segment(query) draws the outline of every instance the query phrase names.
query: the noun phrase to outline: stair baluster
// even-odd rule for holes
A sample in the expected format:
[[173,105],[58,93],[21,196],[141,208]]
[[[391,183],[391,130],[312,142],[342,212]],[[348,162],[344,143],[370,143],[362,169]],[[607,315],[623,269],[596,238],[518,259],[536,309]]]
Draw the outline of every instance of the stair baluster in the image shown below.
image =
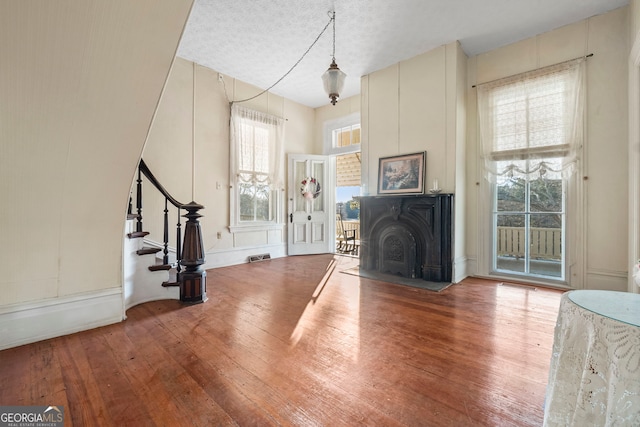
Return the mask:
[[168,218],[168,200],[165,196],[164,218],[163,221],[163,264],[167,265],[169,257],[168,256],[169,251],[168,250],[169,231]]
[[182,249],[181,224],[181,217],[180,212],[181,214],[180,208],[178,208],[178,220],[176,234],[176,256],[177,260],[176,264],[176,268],[178,276],[178,280],[180,280],[179,277],[181,270]]
[[[140,168],[138,170],[137,186],[136,197],[137,211],[137,215],[136,232],[143,232],[142,213],[142,178]],[[141,162],[142,165],[142,159]]]

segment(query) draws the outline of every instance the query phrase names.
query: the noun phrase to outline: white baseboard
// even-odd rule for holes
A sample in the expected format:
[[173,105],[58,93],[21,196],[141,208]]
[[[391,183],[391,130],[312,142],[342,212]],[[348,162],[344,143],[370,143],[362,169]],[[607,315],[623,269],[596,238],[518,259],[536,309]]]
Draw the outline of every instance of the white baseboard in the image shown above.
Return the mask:
[[586,281],[584,289],[608,290],[617,291],[621,291],[623,292],[628,290],[628,281],[627,272],[621,271],[613,271],[594,269],[590,269],[586,271]]
[[0,308],[0,350],[86,330],[122,321],[123,305],[122,288],[112,288],[95,292],[72,296],[6,306]]
[[474,276],[478,275],[478,267],[477,258],[465,257],[465,270],[467,277]]
[[453,266],[453,274],[452,283],[458,283],[465,278],[469,276],[467,269],[467,261],[468,261],[467,257],[462,256],[454,259]]
[[[260,254],[269,253],[272,259],[287,256],[287,248],[285,243],[266,245],[254,247],[229,248],[218,250],[210,250],[205,253],[205,264],[201,268],[205,270],[208,269],[247,263],[250,256]],[[162,243],[156,242],[145,238],[143,243],[147,246],[162,248]],[[169,262],[174,262],[176,258],[175,248],[168,247]],[[161,252],[155,256],[161,258]]]
[[258,247],[246,248],[227,249],[218,251],[210,251],[206,253],[205,264],[202,269],[207,269],[247,263],[250,256],[255,255],[269,253],[272,259],[287,256],[286,248],[286,244],[277,244],[275,245],[267,245]]

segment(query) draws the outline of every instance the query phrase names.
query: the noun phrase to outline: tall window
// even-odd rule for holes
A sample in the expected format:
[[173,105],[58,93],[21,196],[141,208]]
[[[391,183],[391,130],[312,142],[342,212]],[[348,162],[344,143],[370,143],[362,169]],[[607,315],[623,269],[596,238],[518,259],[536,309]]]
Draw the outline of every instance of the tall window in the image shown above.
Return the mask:
[[534,276],[565,280],[566,260],[567,224],[571,219],[567,214],[567,193],[572,175],[577,165],[577,153],[582,142],[584,90],[584,60],[576,60],[478,86],[478,108],[486,177],[491,184],[492,204],[492,221],[491,234],[492,248],[491,271]]
[[282,119],[233,104],[231,115],[231,182],[234,183],[232,194],[232,225],[238,226],[263,224],[277,222],[278,198],[279,192],[283,187],[283,182],[281,166],[283,154],[282,147],[283,125]]

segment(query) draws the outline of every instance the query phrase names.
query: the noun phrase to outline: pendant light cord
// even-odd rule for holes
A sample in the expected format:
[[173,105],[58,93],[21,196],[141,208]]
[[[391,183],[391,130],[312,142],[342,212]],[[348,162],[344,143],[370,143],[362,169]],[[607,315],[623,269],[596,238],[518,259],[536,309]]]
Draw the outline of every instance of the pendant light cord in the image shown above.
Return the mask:
[[330,24],[333,22],[333,51],[332,55],[335,56],[335,11],[329,12],[330,18],[329,20],[323,29],[313,42],[295,64],[279,79],[269,87],[256,95],[242,100],[235,101],[231,101],[230,104],[244,102],[254,99],[262,95],[267,92],[274,87],[290,74],[305,57],[326,31]]
[[335,26],[335,12],[334,10],[331,19],[332,23],[333,21],[333,36],[332,55],[332,59],[334,63],[335,61],[335,33],[336,35]]

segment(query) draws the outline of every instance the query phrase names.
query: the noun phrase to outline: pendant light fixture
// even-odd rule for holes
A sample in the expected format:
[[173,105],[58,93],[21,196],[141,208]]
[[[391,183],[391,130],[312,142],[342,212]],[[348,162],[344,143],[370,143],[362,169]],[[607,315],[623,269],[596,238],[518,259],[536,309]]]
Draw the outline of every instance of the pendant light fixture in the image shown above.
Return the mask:
[[335,11],[333,11],[331,19],[333,23],[333,39],[332,62],[327,70],[322,76],[324,88],[331,100],[332,105],[336,104],[340,93],[343,90],[346,74],[339,69],[335,59]]
[[255,95],[245,99],[230,101],[230,104],[244,102],[252,100],[266,93],[274,87],[290,74],[305,57],[327,30],[329,25],[333,24],[333,37],[332,62],[326,72],[321,76],[325,90],[329,96],[333,105],[336,104],[340,93],[343,90],[346,74],[339,69],[335,61],[335,11],[328,11],[329,19],[324,28],[309,47],[300,58],[286,73],[270,86]]

